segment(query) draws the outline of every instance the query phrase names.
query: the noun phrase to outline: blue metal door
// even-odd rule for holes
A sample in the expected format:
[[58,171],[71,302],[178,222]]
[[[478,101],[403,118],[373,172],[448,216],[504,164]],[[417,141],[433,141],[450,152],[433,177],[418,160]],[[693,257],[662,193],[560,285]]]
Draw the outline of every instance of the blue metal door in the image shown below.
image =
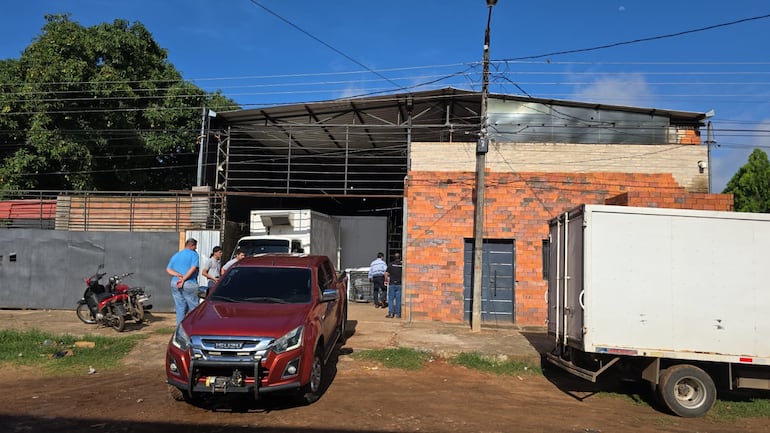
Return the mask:
[[[482,292],[481,317],[482,323],[515,323],[515,240],[510,239],[496,240],[485,240],[483,241],[482,256]],[[464,249],[464,320],[471,320],[472,304],[473,262],[473,239],[466,239]]]

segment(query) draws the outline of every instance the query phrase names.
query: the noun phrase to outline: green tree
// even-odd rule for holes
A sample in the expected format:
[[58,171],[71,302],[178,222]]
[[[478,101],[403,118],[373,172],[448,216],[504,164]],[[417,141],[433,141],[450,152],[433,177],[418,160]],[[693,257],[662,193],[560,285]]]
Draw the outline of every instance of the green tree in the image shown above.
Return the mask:
[[197,171],[197,148],[202,106],[218,111],[237,109],[236,104],[218,92],[211,94],[184,80],[167,58],[167,52],[160,47],[142,24],[121,20],[85,28],[65,15],[48,15],[41,34],[28,46],[19,60],[0,60],[0,189],[98,190],[153,190],[186,189],[194,184]]
[[[28,117],[17,114],[21,111],[21,102],[20,97],[17,92],[21,66],[19,60],[0,60],[0,162],[4,161],[8,161],[8,157],[12,155],[19,150],[25,141],[25,132],[28,127],[27,121]],[[0,185],[2,185],[2,171],[0,171]]]
[[749,157],[747,163],[739,169],[727,184],[723,193],[732,193],[734,196],[734,202],[735,210],[741,212],[753,212],[766,213],[770,212],[770,162],[766,153],[759,149],[755,149]]

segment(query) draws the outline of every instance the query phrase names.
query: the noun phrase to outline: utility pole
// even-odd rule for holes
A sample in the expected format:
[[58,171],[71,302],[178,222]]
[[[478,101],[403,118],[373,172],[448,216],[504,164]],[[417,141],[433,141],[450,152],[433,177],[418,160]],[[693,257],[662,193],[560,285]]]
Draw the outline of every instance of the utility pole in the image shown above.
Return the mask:
[[471,328],[473,332],[481,331],[482,276],[483,262],[482,258],[483,250],[484,222],[484,198],[486,155],[489,145],[487,108],[488,104],[490,29],[492,10],[498,0],[486,0],[488,11],[488,18],[485,33],[483,50],[482,97],[480,115],[480,131],[476,151],[476,174],[475,195],[473,271]]
[[204,151],[206,120],[207,110],[205,106],[202,109],[202,114],[201,129],[199,137],[200,141],[199,146],[197,178],[196,186],[203,186],[204,164]]

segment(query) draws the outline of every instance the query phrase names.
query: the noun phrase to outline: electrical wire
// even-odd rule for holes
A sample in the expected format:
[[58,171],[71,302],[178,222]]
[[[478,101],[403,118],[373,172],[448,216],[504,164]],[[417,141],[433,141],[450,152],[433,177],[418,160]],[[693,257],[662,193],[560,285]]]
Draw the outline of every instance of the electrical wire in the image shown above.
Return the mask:
[[[453,73],[442,75],[437,74],[426,81],[409,86],[402,86],[378,72],[370,68],[304,30],[255,1],[250,1],[328,48],[336,52],[361,67],[402,90],[421,88],[428,86],[456,77],[462,77],[473,85],[477,85],[478,81],[472,80],[470,72],[477,69],[478,63],[445,65],[439,66],[450,66],[465,65],[465,69]],[[769,14],[691,30],[646,38],[637,39],[588,48],[555,52],[533,56],[505,59],[494,62],[504,64],[519,63],[523,61],[552,56],[610,48],[618,46],[674,37],[697,32],[704,31],[770,17]],[[3,112],[0,115],[25,115],[47,113],[70,114],[112,112],[116,111],[131,112],[149,110],[172,110],[172,108],[129,108],[118,110],[106,108],[101,110],[97,109]],[[702,71],[694,72],[661,72],[656,74],[681,75],[747,75],[770,74],[767,72],[759,71],[708,72]],[[499,75],[500,79],[514,86],[526,96],[531,97],[520,85],[504,75]],[[393,89],[377,89],[355,97],[371,96],[393,91]],[[302,91],[258,93],[255,95],[296,94],[308,94],[307,89]],[[741,133],[754,134],[767,131],[750,129],[742,130],[723,130],[733,134]],[[588,122],[587,120],[557,112],[561,118]],[[739,94],[709,94],[705,97],[724,97],[745,96]],[[740,62],[733,65],[769,65],[764,62]],[[692,62],[693,65],[717,65],[724,66],[724,63],[698,62]],[[58,95],[62,93],[53,90],[39,92],[38,95]],[[42,100],[42,102],[65,102],[71,100],[66,98]],[[284,77],[309,76],[319,76],[325,74],[292,74]],[[180,81],[170,80],[156,80],[157,83],[170,83],[179,85]],[[701,93],[697,94],[678,94],[674,96],[688,97],[705,96]],[[725,83],[686,83],[692,85],[725,85]],[[590,72],[563,72],[559,74],[577,75],[582,74],[588,75]],[[152,81],[117,81],[114,83],[146,83]],[[582,62],[549,62],[553,64],[582,64]],[[767,83],[759,82],[752,83],[740,83],[735,85],[762,85]],[[388,70],[411,70],[428,67],[415,67],[413,68],[397,68]],[[361,83],[361,80],[349,81],[340,81],[339,84]],[[50,83],[36,83],[41,85],[50,84],[74,84],[65,82],[54,82]],[[648,63],[623,62],[619,64],[650,64]],[[281,84],[264,84],[259,86],[267,86],[277,87]],[[678,63],[652,63],[664,65],[682,64]],[[220,79],[239,79],[243,77],[225,77]],[[95,130],[90,133],[106,132],[110,130]],[[522,72],[516,74],[535,74],[539,72]],[[188,109],[197,111],[200,107],[189,107]],[[93,84],[96,82],[83,82],[80,84]],[[540,74],[551,74],[551,71],[545,71]],[[167,98],[179,98],[179,95],[174,95]],[[594,66],[598,62],[586,62]],[[296,87],[297,83],[290,83],[285,86],[292,85]],[[158,89],[149,89],[145,91],[158,91]],[[15,83],[6,83],[1,85],[12,85]],[[301,85],[313,85],[313,83],[305,83]],[[146,90],[137,89],[138,93]],[[722,147],[730,147],[729,143]],[[353,72],[335,74],[349,74]],[[733,146],[742,146],[740,143]],[[202,80],[214,80],[212,79],[198,79]],[[547,84],[545,83],[531,83],[535,84]],[[185,95],[189,96],[201,96],[199,95]],[[715,128],[715,132],[721,131]],[[646,73],[652,75],[656,73]]]
[[504,61],[510,61],[529,60],[568,54],[572,54],[600,50],[626,45],[636,44],[646,42],[671,38],[735,25],[758,20],[770,18],[770,14],[766,14],[713,25],[684,31],[644,38],[640,38],[631,40],[613,43],[587,48],[559,51],[543,54],[504,59]]
[[314,40],[318,42],[357,65],[363,67],[363,68],[395,86],[400,89],[400,85],[392,81],[388,78],[376,71],[372,69],[350,56],[338,49],[320,39],[287,19],[261,4],[255,0],[250,0],[251,3],[259,7],[297,30]]

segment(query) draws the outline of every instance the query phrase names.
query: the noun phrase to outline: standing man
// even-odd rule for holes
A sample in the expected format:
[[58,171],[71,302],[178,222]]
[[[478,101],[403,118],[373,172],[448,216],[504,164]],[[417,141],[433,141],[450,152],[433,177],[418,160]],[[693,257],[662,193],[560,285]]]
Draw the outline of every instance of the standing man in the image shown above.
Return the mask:
[[206,259],[201,269],[201,274],[207,279],[206,292],[212,287],[220,277],[221,259],[223,252],[221,246],[215,246],[212,251],[210,258]]
[[234,253],[234,257],[230,260],[223,266],[221,271],[223,275],[231,267],[239,261],[245,258],[246,254],[242,249],[238,248]]
[[197,252],[197,240],[190,238],[185,243],[185,247],[181,250],[172,256],[167,266],[166,271],[172,278],[170,283],[173,299],[175,304],[176,320],[177,325],[180,323],[186,314],[198,305],[198,293],[199,289],[198,280],[199,256]]
[[402,276],[402,265],[400,253],[396,252],[393,257],[393,261],[388,266],[385,274],[385,278],[388,283],[387,287],[388,297],[388,315],[384,316],[387,318],[401,318],[401,298]]
[[375,305],[375,308],[385,307],[386,297],[384,280],[385,282],[385,272],[387,269],[387,265],[383,259],[385,255],[381,252],[379,252],[376,259],[371,262],[368,274],[369,281],[373,283],[373,301]]

